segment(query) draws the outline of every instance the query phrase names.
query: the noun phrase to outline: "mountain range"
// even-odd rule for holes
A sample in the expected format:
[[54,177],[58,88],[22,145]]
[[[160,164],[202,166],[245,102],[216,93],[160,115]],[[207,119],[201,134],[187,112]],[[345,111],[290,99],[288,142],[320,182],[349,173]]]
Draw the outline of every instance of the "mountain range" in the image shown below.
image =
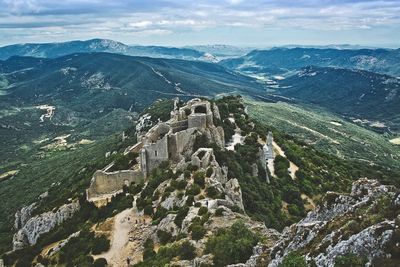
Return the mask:
[[158,46],[148,46],[128,45],[108,39],[92,39],[85,41],[73,41],[58,43],[36,43],[18,44],[0,47],[0,59],[4,60],[14,56],[24,56],[48,58],[54,58],[76,53],[101,52],[105,52],[136,56],[140,56],[166,58],[172,58],[196,60],[206,60],[204,53],[190,48],[181,48]]
[[400,79],[389,76],[368,71],[326,67],[321,67],[310,66],[301,69],[295,74],[278,81],[279,89],[268,90],[274,93],[295,100],[321,106],[352,119],[361,121],[366,120],[368,125],[375,125],[376,128],[382,128],[389,127],[397,133],[400,129],[400,104]]
[[393,50],[391,49],[345,49],[321,48],[300,48],[277,48],[266,50],[254,50],[245,55],[240,57],[223,60],[221,64],[232,69],[240,71],[253,72],[271,74],[284,74],[307,66],[334,67],[366,70],[386,74],[393,76],[400,76],[400,49]]

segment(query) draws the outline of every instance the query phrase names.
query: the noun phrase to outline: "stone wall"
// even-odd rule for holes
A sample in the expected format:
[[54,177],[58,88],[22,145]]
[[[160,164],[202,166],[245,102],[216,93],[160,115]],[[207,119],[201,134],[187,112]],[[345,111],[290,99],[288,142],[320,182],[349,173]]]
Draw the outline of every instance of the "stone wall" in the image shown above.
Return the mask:
[[144,147],[145,152],[141,159],[146,161],[146,169],[142,171],[144,171],[148,174],[161,163],[168,160],[169,159],[168,144],[168,135],[166,135],[161,139],[154,143],[146,145]]
[[192,114],[188,116],[188,128],[206,128],[207,126],[207,115],[205,114]]
[[143,175],[141,171],[125,170],[113,172],[106,172],[99,170],[94,173],[89,189],[87,190],[87,194],[88,198],[95,197],[104,194],[108,194],[116,192],[122,189],[124,184],[129,184],[133,182],[137,183],[143,181]]

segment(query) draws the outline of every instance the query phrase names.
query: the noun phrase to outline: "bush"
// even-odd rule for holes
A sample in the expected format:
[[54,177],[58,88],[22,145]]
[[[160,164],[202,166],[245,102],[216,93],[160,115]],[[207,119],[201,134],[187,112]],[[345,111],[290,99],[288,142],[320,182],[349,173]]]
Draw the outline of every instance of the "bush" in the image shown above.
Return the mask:
[[201,207],[201,203],[199,202],[197,202],[193,205],[196,207]]
[[207,241],[206,246],[205,252],[214,254],[214,264],[217,266],[224,266],[241,262],[245,262],[252,254],[253,247],[257,244],[258,240],[258,236],[254,234],[241,222],[236,222],[228,229],[222,229],[218,231],[216,235],[212,237]]
[[192,206],[194,201],[194,196],[192,195],[188,195],[186,202],[187,207],[188,206]]
[[195,184],[193,184],[188,190],[187,188],[186,195],[191,195],[195,196],[198,195],[201,191],[201,189],[199,185]]
[[191,177],[191,172],[189,170],[185,170],[184,173],[184,178],[188,179],[189,178]]
[[145,260],[153,258],[156,254],[154,250],[154,241],[150,238],[149,238],[145,241],[144,246],[143,259]]
[[159,239],[161,244],[164,245],[172,241],[173,241],[173,236],[168,232],[162,230],[158,230],[157,232],[157,236]]
[[182,226],[182,222],[187,215],[187,214],[189,210],[190,209],[186,206],[183,207],[179,209],[177,214],[174,220],[174,223],[180,228]]
[[308,266],[304,257],[299,254],[295,252],[290,252],[283,260],[281,266],[282,267],[306,267]]
[[153,219],[154,220],[160,219],[160,220],[164,218],[167,214],[168,210],[164,208],[161,206],[159,206],[154,214]]
[[195,249],[193,245],[191,245],[191,243],[187,241],[186,241],[184,242],[183,242],[180,248],[179,255],[180,259],[183,260],[190,260],[194,259],[196,255],[195,253]]
[[201,224],[195,223],[196,224],[192,224],[190,227],[192,239],[198,241],[196,240],[200,240],[206,234],[206,230]]
[[152,214],[153,216],[153,211],[154,213],[153,208],[151,204],[146,206],[145,206],[144,210],[144,214],[147,215],[151,216]]
[[335,262],[334,267],[364,267],[368,260],[364,257],[361,257],[351,253],[341,256],[338,256],[335,260]]
[[193,178],[194,176],[194,183],[198,185],[202,188],[206,187],[205,186],[205,173],[202,171],[198,171],[194,174]]
[[214,172],[212,167],[208,167],[210,168],[207,168],[206,173],[206,177],[211,177],[211,176],[213,173]]
[[108,264],[106,259],[104,258],[99,258],[95,260],[93,264],[93,267],[106,267],[107,265]]
[[224,209],[222,208],[218,208],[215,212],[215,216],[222,216],[224,211]]
[[218,198],[220,195],[219,191],[214,187],[209,187],[206,189],[206,193],[208,197],[213,198]]
[[200,208],[198,212],[199,217],[200,216],[206,214],[208,212],[208,208],[204,206],[200,207]]
[[107,238],[106,236],[102,235],[101,236],[95,237],[93,242],[92,253],[92,254],[97,255],[109,250],[110,246],[110,242]]

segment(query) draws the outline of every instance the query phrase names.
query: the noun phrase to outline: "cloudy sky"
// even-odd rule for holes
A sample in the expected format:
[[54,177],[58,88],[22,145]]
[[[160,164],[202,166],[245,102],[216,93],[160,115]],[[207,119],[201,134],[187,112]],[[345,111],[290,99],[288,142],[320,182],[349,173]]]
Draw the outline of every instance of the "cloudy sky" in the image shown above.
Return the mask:
[[0,45],[15,43],[64,41],[75,39],[107,38],[131,44],[150,44],[179,46],[195,44],[228,44],[246,46],[268,46],[290,44],[320,45],[329,44],[354,44],[391,47],[400,47],[400,0],[394,0],[218,0],[63,0],[0,0]]

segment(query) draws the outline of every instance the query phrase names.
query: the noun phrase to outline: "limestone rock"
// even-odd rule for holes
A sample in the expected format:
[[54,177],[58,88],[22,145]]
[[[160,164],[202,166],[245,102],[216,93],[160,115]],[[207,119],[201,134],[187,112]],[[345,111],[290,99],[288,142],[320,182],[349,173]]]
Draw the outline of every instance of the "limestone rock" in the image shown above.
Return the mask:
[[22,226],[26,224],[26,223],[30,218],[32,213],[35,209],[36,208],[36,204],[35,202],[31,204],[22,208],[18,211],[15,213],[15,217],[14,228],[17,230],[21,228]]
[[175,214],[169,214],[164,218],[163,218],[157,226],[157,230],[162,230],[166,232],[168,232],[174,236],[175,236],[178,234],[179,230],[175,223],[174,224],[174,220],[176,216]]
[[[346,225],[356,213],[361,210],[373,209],[374,205],[380,205],[376,201],[380,198],[387,197],[392,199],[392,203],[396,203],[398,196],[397,189],[392,186],[382,185],[375,180],[369,180],[364,178],[354,182],[351,191],[350,195],[342,195],[331,192],[327,193],[324,203],[315,210],[308,213],[306,217],[298,223],[286,228],[283,232],[282,237],[272,250],[271,255],[272,260],[268,266],[273,267],[279,266],[283,259],[289,252],[301,249],[308,251],[307,260],[314,260],[317,266],[333,266],[335,261],[336,257],[352,253],[356,255],[367,255],[369,262],[376,257],[385,257],[384,249],[391,240],[397,227],[394,220],[384,220],[360,230],[354,230],[357,232],[349,232]],[[327,231],[329,225],[331,230]]]
[[242,198],[242,194],[240,186],[238,181],[235,177],[234,179],[230,179],[225,185],[225,189],[226,194],[232,202],[236,205],[242,210],[244,210],[244,207]]
[[57,211],[53,212],[51,211],[40,214],[31,218],[14,234],[13,241],[13,249],[18,250],[28,245],[32,245],[36,243],[38,238],[43,234],[48,232],[61,223],[72,216],[76,212],[80,209],[80,205],[78,201],[74,201],[74,202],[61,206]]

